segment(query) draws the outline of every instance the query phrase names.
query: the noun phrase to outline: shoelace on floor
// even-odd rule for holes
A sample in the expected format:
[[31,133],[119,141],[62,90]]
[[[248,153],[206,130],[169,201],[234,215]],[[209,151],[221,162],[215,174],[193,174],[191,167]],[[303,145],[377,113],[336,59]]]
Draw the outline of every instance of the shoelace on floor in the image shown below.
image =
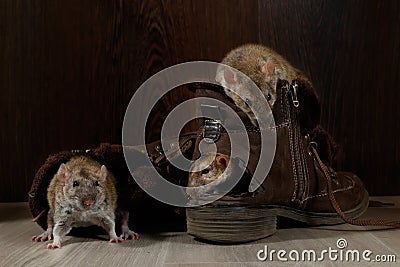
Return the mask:
[[315,146],[310,146],[310,150],[320,167],[323,172],[327,182],[328,191],[328,195],[332,206],[335,210],[338,215],[347,223],[354,225],[361,226],[385,226],[395,228],[400,228],[400,221],[389,220],[377,219],[353,219],[348,217],[341,209],[337,201],[336,200],[333,192],[332,179],[327,166],[323,163],[318,154]]

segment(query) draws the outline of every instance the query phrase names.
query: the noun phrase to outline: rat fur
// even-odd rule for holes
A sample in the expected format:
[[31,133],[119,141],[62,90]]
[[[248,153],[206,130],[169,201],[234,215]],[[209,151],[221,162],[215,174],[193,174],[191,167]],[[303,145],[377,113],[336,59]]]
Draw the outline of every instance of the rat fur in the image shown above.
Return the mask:
[[37,236],[32,237],[33,241],[39,242],[53,239],[53,243],[47,245],[48,249],[60,248],[62,239],[73,227],[96,225],[100,226],[106,230],[110,237],[110,243],[120,243],[125,239],[138,239],[138,234],[128,229],[128,223],[129,213],[126,211],[121,211],[122,233],[120,237],[117,236],[115,230],[115,221],[117,205],[117,194],[115,184],[115,179],[111,172],[104,166],[86,156],[77,156],[72,158],[66,163],[61,164],[57,172],[52,179],[47,191],[47,199],[50,208],[48,214],[48,226],[45,232]]
[[[229,156],[222,154],[213,152],[198,160],[194,164],[190,171],[190,174],[188,186],[191,187],[197,187],[201,186],[206,185],[212,182],[217,181],[216,185],[224,182],[230,174],[231,172],[230,168],[227,168],[229,164]],[[212,162],[209,164],[207,163]]]
[[[229,66],[241,72],[250,78],[259,88],[265,97],[271,108],[273,107],[277,97],[276,92],[276,86],[279,79],[291,82],[296,79],[308,80],[298,69],[294,68],[291,64],[275,51],[265,46],[254,44],[246,44],[230,51],[223,59],[221,63]],[[260,112],[267,110],[262,106],[260,101],[248,90],[249,82],[243,81],[237,73],[226,67],[221,66],[217,70],[216,77],[216,81],[223,86],[226,94],[234,101],[235,105],[245,112],[250,119],[253,125],[257,127],[257,119],[251,110],[252,107]],[[235,93],[239,91],[244,95],[244,100]]]

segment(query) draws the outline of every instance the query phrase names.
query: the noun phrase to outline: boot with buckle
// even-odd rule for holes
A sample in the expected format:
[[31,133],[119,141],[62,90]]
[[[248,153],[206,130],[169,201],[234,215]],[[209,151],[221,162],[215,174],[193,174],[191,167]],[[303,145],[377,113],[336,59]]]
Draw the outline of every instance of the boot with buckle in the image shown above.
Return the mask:
[[[284,217],[313,226],[320,225],[331,225],[345,222],[358,223],[353,220],[361,215],[367,210],[369,199],[368,194],[361,180],[354,174],[350,172],[336,172],[329,165],[332,160],[332,149],[334,145],[328,135],[324,136],[320,133],[325,133],[319,125],[319,101],[312,88],[307,88],[310,84],[303,80],[296,80],[291,82],[280,80],[277,86],[277,98],[273,110],[276,127],[277,144],[274,160],[270,171],[258,190],[251,193],[247,190],[258,159],[261,145],[258,131],[252,127],[246,116],[226,96],[218,86],[197,85],[196,96],[205,96],[215,98],[226,103],[235,110],[245,124],[250,142],[250,157],[245,174],[239,182],[241,188],[236,188],[218,200],[210,204],[198,207],[188,208],[186,212],[188,233],[200,239],[225,243],[236,243],[252,241],[272,235],[277,231],[277,217]],[[213,132],[214,139],[219,155],[230,155],[230,148],[228,133],[222,129],[217,133]],[[193,159],[199,159],[198,145],[202,139],[209,136],[203,136],[210,123],[206,121],[204,126],[200,128]],[[198,177],[192,173],[189,178],[189,186],[199,186],[204,184]],[[239,161],[231,159],[232,166]],[[306,116],[311,113],[310,106],[314,112],[310,116]],[[320,144],[318,148],[317,139]]]

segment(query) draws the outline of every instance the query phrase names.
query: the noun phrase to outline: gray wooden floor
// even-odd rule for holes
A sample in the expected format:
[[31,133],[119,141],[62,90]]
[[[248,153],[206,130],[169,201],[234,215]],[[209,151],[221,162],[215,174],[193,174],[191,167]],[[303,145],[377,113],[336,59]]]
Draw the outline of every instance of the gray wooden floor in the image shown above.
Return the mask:
[[[312,266],[400,266],[400,230],[379,230],[367,231],[363,228],[344,225],[326,227],[280,229],[276,234],[265,239],[250,243],[237,245],[216,245],[199,242],[185,233],[142,234],[139,240],[129,241],[119,244],[110,244],[106,242],[106,236],[87,238],[67,236],[61,249],[50,251],[45,249],[45,243],[34,243],[29,239],[42,231],[32,220],[26,203],[0,203],[0,266],[166,266],[170,267],[181,266]],[[396,262],[368,262],[361,260],[361,262],[331,261],[327,255],[324,260],[319,262],[299,261],[282,262],[278,260],[276,254],[273,260],[268,259],[262,262],[257,259],[257,252],[267,245],[269,250],[285,250],[287,259],[291,250],[298,250],[301,256],[302,250],[314,250],[318,253],[325,249],[338,249],[337,240],[341,238],[347,239],[347,247],[342,250],[345,254],[347,250],[357,250],[361,253],[367,249],[373,251],[369,258],[374,259],[376,255],[394,255]],[[394,207],[369,208],[366,216],[377,216],[394,219],[400,219],[400,197],[381,197],[372,199],[395,203]]]

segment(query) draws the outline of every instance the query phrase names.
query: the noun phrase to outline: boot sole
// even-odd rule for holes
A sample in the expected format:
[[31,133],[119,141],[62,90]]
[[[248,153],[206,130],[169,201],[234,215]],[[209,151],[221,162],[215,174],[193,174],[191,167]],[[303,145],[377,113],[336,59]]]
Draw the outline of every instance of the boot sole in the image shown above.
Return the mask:
[[[327,213],[309,212],[283,206],[271,205],[245,206],[228,206],[204,206],[186,209],[187,225],[187,233],[200,239],[221,243],[241,243],[248,242],[264,238],[274,234],[277,230],[277,217],[283,217],[304,223],[310,226],[331,225],[339,224],[344,222],[337,213]],[[368,207],[368,194],[364,201],[353,209],[345,212],[346,215],[351,218],[356,218],[362,215]]]

